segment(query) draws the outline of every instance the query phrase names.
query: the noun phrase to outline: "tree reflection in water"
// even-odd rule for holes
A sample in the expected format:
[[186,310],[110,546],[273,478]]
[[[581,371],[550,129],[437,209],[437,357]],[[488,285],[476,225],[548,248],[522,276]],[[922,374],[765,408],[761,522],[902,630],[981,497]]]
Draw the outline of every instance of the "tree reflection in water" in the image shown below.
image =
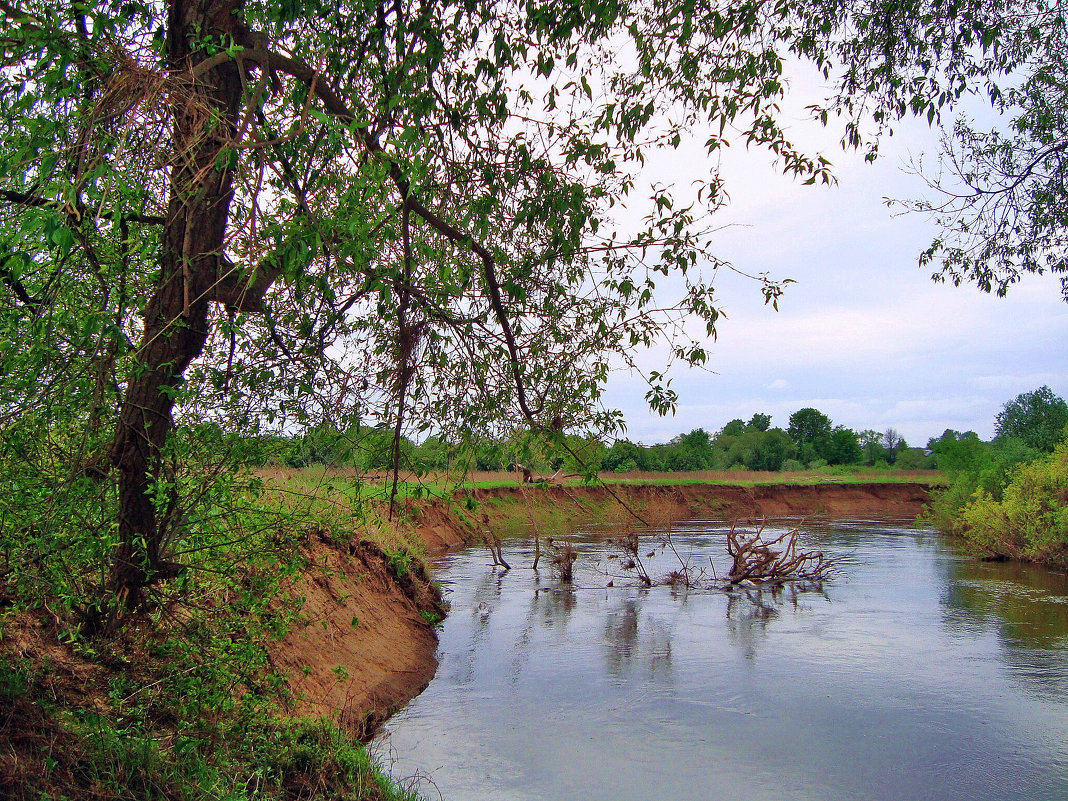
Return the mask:
[[607,674],[615,681],[622,682],[637,675],[646,681],[672,682],[672,647],[673,635],[672,626],[659,618],[653,617],[641,622],[641,611],[648,589],[637,590],[637,596],[617,597],[615,605],[608,609],[605,615],[603,649]]
[[769,624],[780,616],[780,610],[785,606],[797,611],[801,609],[799,601],[803,595],[814,594],[829,600],[821,582],[792,582],[783,585],[750,587],[736,586],[727,591],[726,620],[729,641],[741,651],[747,660],[753,659],[766,638]]
[[951,637],[973,637],[977,622],[994,630],[1004,650],[1004,659],[1012,674],[1026,692],[1046,700],[1061,700],[1068,696],[1068,676],[1065,671],[1063,650],[1068,641],[1068,574],[1017,562],[986,562],[967,557],[944,560],[946,590],[943,596],[943,624]]

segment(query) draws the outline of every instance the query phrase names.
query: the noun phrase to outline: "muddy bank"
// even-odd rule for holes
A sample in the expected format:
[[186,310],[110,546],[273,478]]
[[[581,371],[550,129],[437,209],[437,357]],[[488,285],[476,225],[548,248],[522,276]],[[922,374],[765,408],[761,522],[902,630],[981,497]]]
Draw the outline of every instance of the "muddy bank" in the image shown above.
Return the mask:
[[[300,621],[271,653],[273,662],[288,673],[295,696],[294,712],[301,715],[327,716],[366,736],[383,720],[424,689],[436,671],[436,635],[430,622],[439,602],[428,576],[422,575],[414,561],[401,570],[370,542],[341,547],[324,538],[311,545],[309,568],[293,591],[305,600]],[[875,483],[754,486],[698,485],[644,485],[604,487],[504,487],[459,494],[452,503],[426,500],[408,508],[408,524],[430,553],[481,541],[487,528],[503,535],[538,529],[542,534],[562,531],[579,522],[592,520],[625,523],[639,516],[650,525],[693,519],[829,516],[912,516],[920,512],[929,495],[926,485]]]
[[637,522],[639,518],[650,525],[694,519],[748,519],[766,517],[838,516],[843,517],[884,516],[903,517],[919,515],[929,498],[929,486],[917,483],[824,484],[810,485],[652,485],[509,487],[476,490],[457,496],[453,505],[437,501],[423,504],[413,510],[419,536],[430,552],[438,552],[463,544],[481,541],[486,529],[505,535],[533,529],[559,532],[576,523],[593,519],[610,523]]
[[301,601],[300,613],[287,635],[271,648],[271,663],[286,673],[293,696],[292,712],[298,716],[331,718],[359,736],[368,738],[381,722],[424,689],[435,673],[437,640],[433,624],[445,614],[440,595],[417,561],[392,559],[372,542],[364,541],[343,545],[319,536],[308,548],[308,568],[290,592]]

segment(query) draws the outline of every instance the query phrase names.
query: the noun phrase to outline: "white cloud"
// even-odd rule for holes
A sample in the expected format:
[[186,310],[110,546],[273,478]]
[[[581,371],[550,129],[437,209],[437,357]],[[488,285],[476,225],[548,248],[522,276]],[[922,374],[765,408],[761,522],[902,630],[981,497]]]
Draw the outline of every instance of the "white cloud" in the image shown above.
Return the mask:
[[[821,139],[806,128],[804,136],[833,160],[840,182],[836,188],[802,187],[781,176],[762,152],[731,148],[720,158],[732,202],[720,221],[730,226],[716,234],[717,253],[750,274],[766,270],[775,277],[796,279],[783,296],[778,314],[766,306],[754,282],[722,270],[716,279],[717,295],[727,315],[718,325],[719,338],[709,346],[712,370],[677,373],[674,384],[682,399],[677,418],[649,416],[641,406],[645,388],[632,379],[611,381],[606,401],[625,409],[632,438],[655,442],[699,426],[715,431],[732,418],[748,419],[755,411],[772,413],[775,425],[785,426],[791,412],[808,405],[822,410],[839,423],[855,428],[897,428],[911,444],[922,444],[948,427],[991,436],[994,417],[1006,400],[1044,384],[1068,398],[1068,309],[1053,278],[1029,276],[1002,299],[985,295],[970,286],[934,284],[916,258],[935,233],[927,221],[914,215],[894,216],[883,196],[910,197],[922,194],[923,182],[900,171],[910,153],[937,151],[937,136],[921,124],[908,124],[883,144],[883,156],[872,166],[855,154],[834,153],[834,137]],[[685,187],[701,172],[699,146],[674,155],[659,153],[653,169],[657,180]],[[662,369],[667,353],[658,348],[639,359],[649,369]]]

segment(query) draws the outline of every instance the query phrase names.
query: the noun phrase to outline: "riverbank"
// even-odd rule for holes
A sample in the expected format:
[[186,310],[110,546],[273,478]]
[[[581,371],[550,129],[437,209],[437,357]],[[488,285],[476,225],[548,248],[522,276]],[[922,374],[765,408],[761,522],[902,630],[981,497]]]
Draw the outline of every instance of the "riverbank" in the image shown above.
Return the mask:
[[367,739],[384,719],[421,692],[436,672],[436,625],[444,611],[434,583],[423,567],[422,555],[481,540],[486,534],[561,533],[580,521],[661,523],[695,518],[914,515],[928,495],[923,484],[842,484],[809,485],[637,484],[594,487],[525,485],[464,490],[447,499],[408,500],[394,524],[354,515],[358,507],[329,485],[317,502],[303,495],[309,526],[304,532],[259,529],[259,547],[231,566],[216,590],[170,610],[162,605],[133,620],[113,638],[84,637],[68,627],[75,615],[0,594],[0,715],[0,796],[13,798],[216,797],[238,789],[253,776],[259,798],[311,797],[343,792],[368,800],[406,797],[378,775],[354,739]]
[[[322,536],[309,545],[309,569],[293,590],[305,598],[301,619],[281,642],[271,646],[272,664],[286,672],[294,695],[294,714],[329,717],[363,737],[425,687],[436,671],[436,640],[432,626],[440,603],[418,560],[409,560],[398,576],[397,561],[368,542],[343,547]],[[928,499],[927,485],[912,483],[809,484],[803,485],[642,484],[607,486],[498,487],[460,492],[451,500],[427,499],[410,502],[399,525],[405,529],[400,540],[412,542],[431,554],[482,541],[487,531],[505,537],[533,531],[552,537],[583,521],[598,520],[611,524],[661,525],[666,522],[699,519],[724,519],[888,516],[917,516]]]
[[801,518],[812,516],[916,516],[929,500],[929,486],[922,483],[869,483],[779,484],[775,485],[685,484],[681,485],[645,484],[528,487],[522,486],[464,490],[449,501],[437,499],[410,504],[409,510],[416,535],[431,554],[482,540],[486,531],[505,536],[532,530],[553,535],[577,523],[594,519],[611,524],[662,525],[667,522],[700,519],[758,519],[762,517]]

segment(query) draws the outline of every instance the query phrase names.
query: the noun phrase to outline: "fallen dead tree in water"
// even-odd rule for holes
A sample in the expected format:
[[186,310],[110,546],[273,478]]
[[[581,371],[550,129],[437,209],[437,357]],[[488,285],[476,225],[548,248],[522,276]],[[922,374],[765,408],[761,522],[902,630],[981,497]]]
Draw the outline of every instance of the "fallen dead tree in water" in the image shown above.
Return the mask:
[[756,532],[739,531],[735,521],[727,535],[727,549],[733,560],[732,566],[725,581],[729,586],[747,582],[770,584],[780,584],[790,581],[815,581],[827,578],[833,567],[833,560],[825,557],[821,551],[799,551],[798,542],[799,530],[795,528],[768,542],[762,539],[766,524],[764,521]]

